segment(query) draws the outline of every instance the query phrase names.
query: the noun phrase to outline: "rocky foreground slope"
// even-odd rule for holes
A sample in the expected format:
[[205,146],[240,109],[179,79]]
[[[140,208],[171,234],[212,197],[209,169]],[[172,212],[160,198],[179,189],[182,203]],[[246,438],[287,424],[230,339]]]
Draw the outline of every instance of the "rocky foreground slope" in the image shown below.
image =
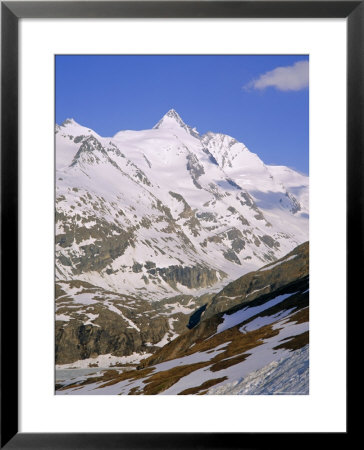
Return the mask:
[[202,304],[206,302],[211,295],[206,294],[196,298],[192,296],[182,295],[163,300],[151,302],[140,298],[122,294],[98,287],[86,282],[77,280],[58,282],[56,286],[55,346],[55,354],[56,364],[71,367],[87,367],[88,364],[99,365],[98,355],[110,355],[110,364],[117,364],[123,361],[136,362],[146,355],[154,352],[185,331],[191,314]]
[[190,328],[147,358],[143,359],[136,369],[130,371],[116,370],[101,371],[90,377],[80,377],[57,385],[57,394],[227,394],[231,393],[250,394],[308,394],[309,294],[309,246],[306,242],[278,261],[237,279],[212,298],[205,306],[204,311]]

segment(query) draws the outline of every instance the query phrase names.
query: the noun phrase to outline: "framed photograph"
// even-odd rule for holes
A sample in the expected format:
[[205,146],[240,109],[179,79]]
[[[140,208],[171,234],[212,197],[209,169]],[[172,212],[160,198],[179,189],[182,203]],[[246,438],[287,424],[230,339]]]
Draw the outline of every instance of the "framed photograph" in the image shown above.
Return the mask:
[[314,433],[339,433],[339,438],[347,437],[347,303],[360,280],[362,239],[362,188],[363,2],[328,1],[116,2],[2,2],[1,228],[1,446],[9,448],[143,448],[149,445],[159,448],[235,448],[261,446],[269,439],[287,445],[290,433],[301,433],[304,441]]

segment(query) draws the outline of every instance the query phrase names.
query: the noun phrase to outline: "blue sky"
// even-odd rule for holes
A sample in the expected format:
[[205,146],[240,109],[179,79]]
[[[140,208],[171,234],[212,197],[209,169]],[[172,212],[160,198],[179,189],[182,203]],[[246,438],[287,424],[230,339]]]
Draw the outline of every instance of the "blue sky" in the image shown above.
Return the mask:
[[104,55],[97,56],[59,55],[56,59],[56,122],[60,124],[67,118],[73,118],[79,123],[93,129],[102,136],[111,136],[123,129],[151,129],[169,109],[174,108],[188,125],[195,127],[202,134],[208,131],[221,132],[232,136],[243,143],[267,164],[283,164],[308,174],[309,118],[308,55],[258,55],[254,56],[234,55],[188,56],[142,56]]

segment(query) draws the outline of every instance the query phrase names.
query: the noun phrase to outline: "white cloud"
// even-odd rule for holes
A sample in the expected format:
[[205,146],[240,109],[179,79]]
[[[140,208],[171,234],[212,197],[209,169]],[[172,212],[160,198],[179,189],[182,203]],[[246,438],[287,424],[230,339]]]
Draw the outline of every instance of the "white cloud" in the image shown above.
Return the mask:
[[309,61],[300,61],[290,66],[282,67],[278,67],[261,75],[244,86],[245,89],[252,89],[263,90],[269,87],[273,87],[282,91],[297,91],[308,87],[309,83]]

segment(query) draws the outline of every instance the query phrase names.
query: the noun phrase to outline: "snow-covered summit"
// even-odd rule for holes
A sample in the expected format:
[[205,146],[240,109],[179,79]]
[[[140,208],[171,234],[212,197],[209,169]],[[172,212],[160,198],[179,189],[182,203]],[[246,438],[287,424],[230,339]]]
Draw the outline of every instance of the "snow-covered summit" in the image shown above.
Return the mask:
[[193,136],[199,139],[199,134],[196,129],[186,124],[185,123],[175,109],[170,109],[153,128],[154,129],[167,130],[171,130],[181,128]]
[[76,125],[74,124],[78,125],[76,121],[72,118],[68,118],[64,120],[60,126],[62,127],[66,127],[68,125]]
[[172,121],[176,122],[180,125],[185,125],[182,119],[175,109],[172,108],[167,112],[157,124],[154,128],[159,128],[159,126],[163,123],[172,123]]
[[160,120],[153,128],[155,129],[166,128],[172,128],[176,126],[177,125],[182,127],[186,126],[179,114],[178,114],[176,110],[172,109],[170,109]]
[[98,137],[100,137],[95,131],[78,123],[74,118],[67,118],[60,125],[56,124],[56,132],[62,134],[60,135],[67,136],[69,140],[71,137],[91,135]]

